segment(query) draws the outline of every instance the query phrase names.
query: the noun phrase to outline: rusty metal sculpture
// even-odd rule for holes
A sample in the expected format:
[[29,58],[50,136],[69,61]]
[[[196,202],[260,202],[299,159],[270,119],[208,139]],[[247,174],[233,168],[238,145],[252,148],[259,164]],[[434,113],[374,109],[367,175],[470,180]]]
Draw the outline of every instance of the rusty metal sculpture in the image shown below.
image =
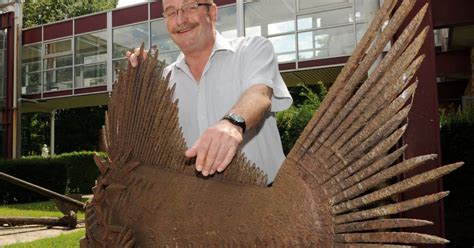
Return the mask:
[[[437,179],[463,165],[458,163],[441,167],[384,187],[378,185],[435,157],[431,155],[421,156],[393,164],[403,153],[407,146],[391,151],[406,129],[404,122],[411,106],[408,102],[414,94],[417,82],[409,84],[425,56],[417,54],[428,32],[425,27],[415,39],[415,34],[427,9],[423,7],[393,45],[380,64],[367,76],[368,71],[414,5],[415,0],[405,0],[392,16],[396,1],[386,0],[370,27],[339,76],[319,109],[308,125],[285,161],[271,188],[266,186],[266,176],[247,162],[243,155],[238,155],[226,171],[211,178],[200,178],[184,156],[185,144],[178,123],[176,103],[170,101],[174,89],[168,89],[168,78],[162,79],[163,64],[153,59],[144,60],[139,67],[121,73],[115,86],[106,120],[105,140],[108,150],[110,161],[96,160],[102,174],[94,190],[94,198],[86,209],[86,237],[81,240],[81,247],[380,247],[406,247],[399,244],[420,243],[446,243],[445,239],[425,234],[398,232],[398,228],[426,225],[431,222],[413,219],[389,218],[395,214],[437,201],[449,193],[444,192],[390,204],[382,203],[383,200],[420,185]],[[381,33],[377,33],[390,15],[390,21]]]
[[72,229],[77,226],[77,217],[74,211],[71,211],[69,214],[62,217],[0,217],[0,227],[9,226],[37,225],[42,225],[50,227],[53,226],[62,226],[67,227]]

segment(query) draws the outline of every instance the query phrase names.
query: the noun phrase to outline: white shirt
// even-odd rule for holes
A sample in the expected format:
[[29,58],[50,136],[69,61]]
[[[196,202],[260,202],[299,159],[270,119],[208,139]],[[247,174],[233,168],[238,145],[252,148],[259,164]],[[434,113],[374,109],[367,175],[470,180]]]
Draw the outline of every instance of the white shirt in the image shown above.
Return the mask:
[[175,62],[166,68],[164,76],[171,71],[170,86],[176,85],[174,98],[179,100],[178,104],[179,110],[179,119],[187,146],[191,147],[203,132],[210,126],[218,122],[236,103],[243,92],[254,84],[265,84],[273,89],[271,113],[267,114],[261,124],[245,132],[241,148],[246,157],[267,174],[269,182],[273,181],[285,157],[283,151],[274,113],[288,108],[292,104],[292,99],[278,69],[277,59],[270,41],[262,37],[249,37],[227,40],[217,32],[213,50],[199,82],[195,80],[185,60],[182,52]]

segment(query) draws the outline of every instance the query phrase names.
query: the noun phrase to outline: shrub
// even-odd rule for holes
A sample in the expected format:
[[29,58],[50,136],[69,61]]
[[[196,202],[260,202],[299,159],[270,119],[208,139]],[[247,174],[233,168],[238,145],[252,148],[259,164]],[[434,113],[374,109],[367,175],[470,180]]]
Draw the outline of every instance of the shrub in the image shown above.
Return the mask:
[[281,138],[284,151],[286,155],[291,149],[299,136],[313,115],[316,109],[318,109],[320,104],[327,92],[326,88],[320,81],[316,85],[312,86],[312,89],[305,85],[300,85],[296,88],[291,89],[296,93],[293,93],[294,103],[289,109],[276,113],[277,123]]
[[474,238],[472,235],[472,223],[474,223],[474,185],[471,180],[474,176],[474,107],[463,112],[440,115],[442,158],[443,164],[448,164],[459,161],[464,161],[465,165],[452,173],[444,177],[443,182],[445,190],[449,190],[451,193],[445,200],[446,237],[451,241],[450,247],[465,247],[474,245]]
[[59,161],[63,162],[66,167],[67,175],[67,186],[65,192],[68,193],[74,193],[87,194],[91,193],[91,190],[95,183],[95,181],[99,175],[99,170],[95,163],[93,158],[96,153],[88,151],[78,152],[66,153],[56,156],[55,159]]
[[[0,161],[0,171],[23,180],[40,186],[56,192],[63,193],[67,183],[66,176],[66,169],[62,163],[53,159],[33,158],[28,159],[8,160]],[[0,200],[3,204],[42,201],[47,200],[47,198],[41,195],[20,187],[4,180],[0,180]]]
[[[89,194],[99,173],[98,169],[93,161],[94,152],[87,152],[83,151],[63,154],[49,158],[44,158],[37,156],[32,156],[14,160],[6,160],[0,161],[0,171],[56,192],[63,194],[72,193]],[[0,201],[4,204],[30,202],[47,200],[47,198],[5,181],[0,181]]]

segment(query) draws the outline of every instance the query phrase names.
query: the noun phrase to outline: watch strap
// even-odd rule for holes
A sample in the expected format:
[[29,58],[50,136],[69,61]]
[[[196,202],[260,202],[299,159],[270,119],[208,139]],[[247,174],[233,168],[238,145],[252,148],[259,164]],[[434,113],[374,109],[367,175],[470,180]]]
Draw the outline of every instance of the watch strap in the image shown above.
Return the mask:
[[242,128],[242,133],[245,133],[246,129],[246,124],[245,119],[241,116],[237,114],[233,113],[227,113],[222,119],[222,120],[226,120],[230,122],[234,125],[238,126]]

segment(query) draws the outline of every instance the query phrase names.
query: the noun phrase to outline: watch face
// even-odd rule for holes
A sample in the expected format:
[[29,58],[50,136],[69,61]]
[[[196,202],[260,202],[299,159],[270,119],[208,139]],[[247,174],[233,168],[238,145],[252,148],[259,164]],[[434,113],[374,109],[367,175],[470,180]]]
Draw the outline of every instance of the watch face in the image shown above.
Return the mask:
[[226,115],[222,118],[227,120],[233,124],[238,126],[242,128],[242,132],[245,132],[246,128],[246,124],[244,118],[237,114],[233,113],[230,113]]
[[236,114],[232,113],[228,115],[230,116],[229,117],[233,119],[234,121],[239,123],[243,123],[245,122],[243,118],[240,116]]

